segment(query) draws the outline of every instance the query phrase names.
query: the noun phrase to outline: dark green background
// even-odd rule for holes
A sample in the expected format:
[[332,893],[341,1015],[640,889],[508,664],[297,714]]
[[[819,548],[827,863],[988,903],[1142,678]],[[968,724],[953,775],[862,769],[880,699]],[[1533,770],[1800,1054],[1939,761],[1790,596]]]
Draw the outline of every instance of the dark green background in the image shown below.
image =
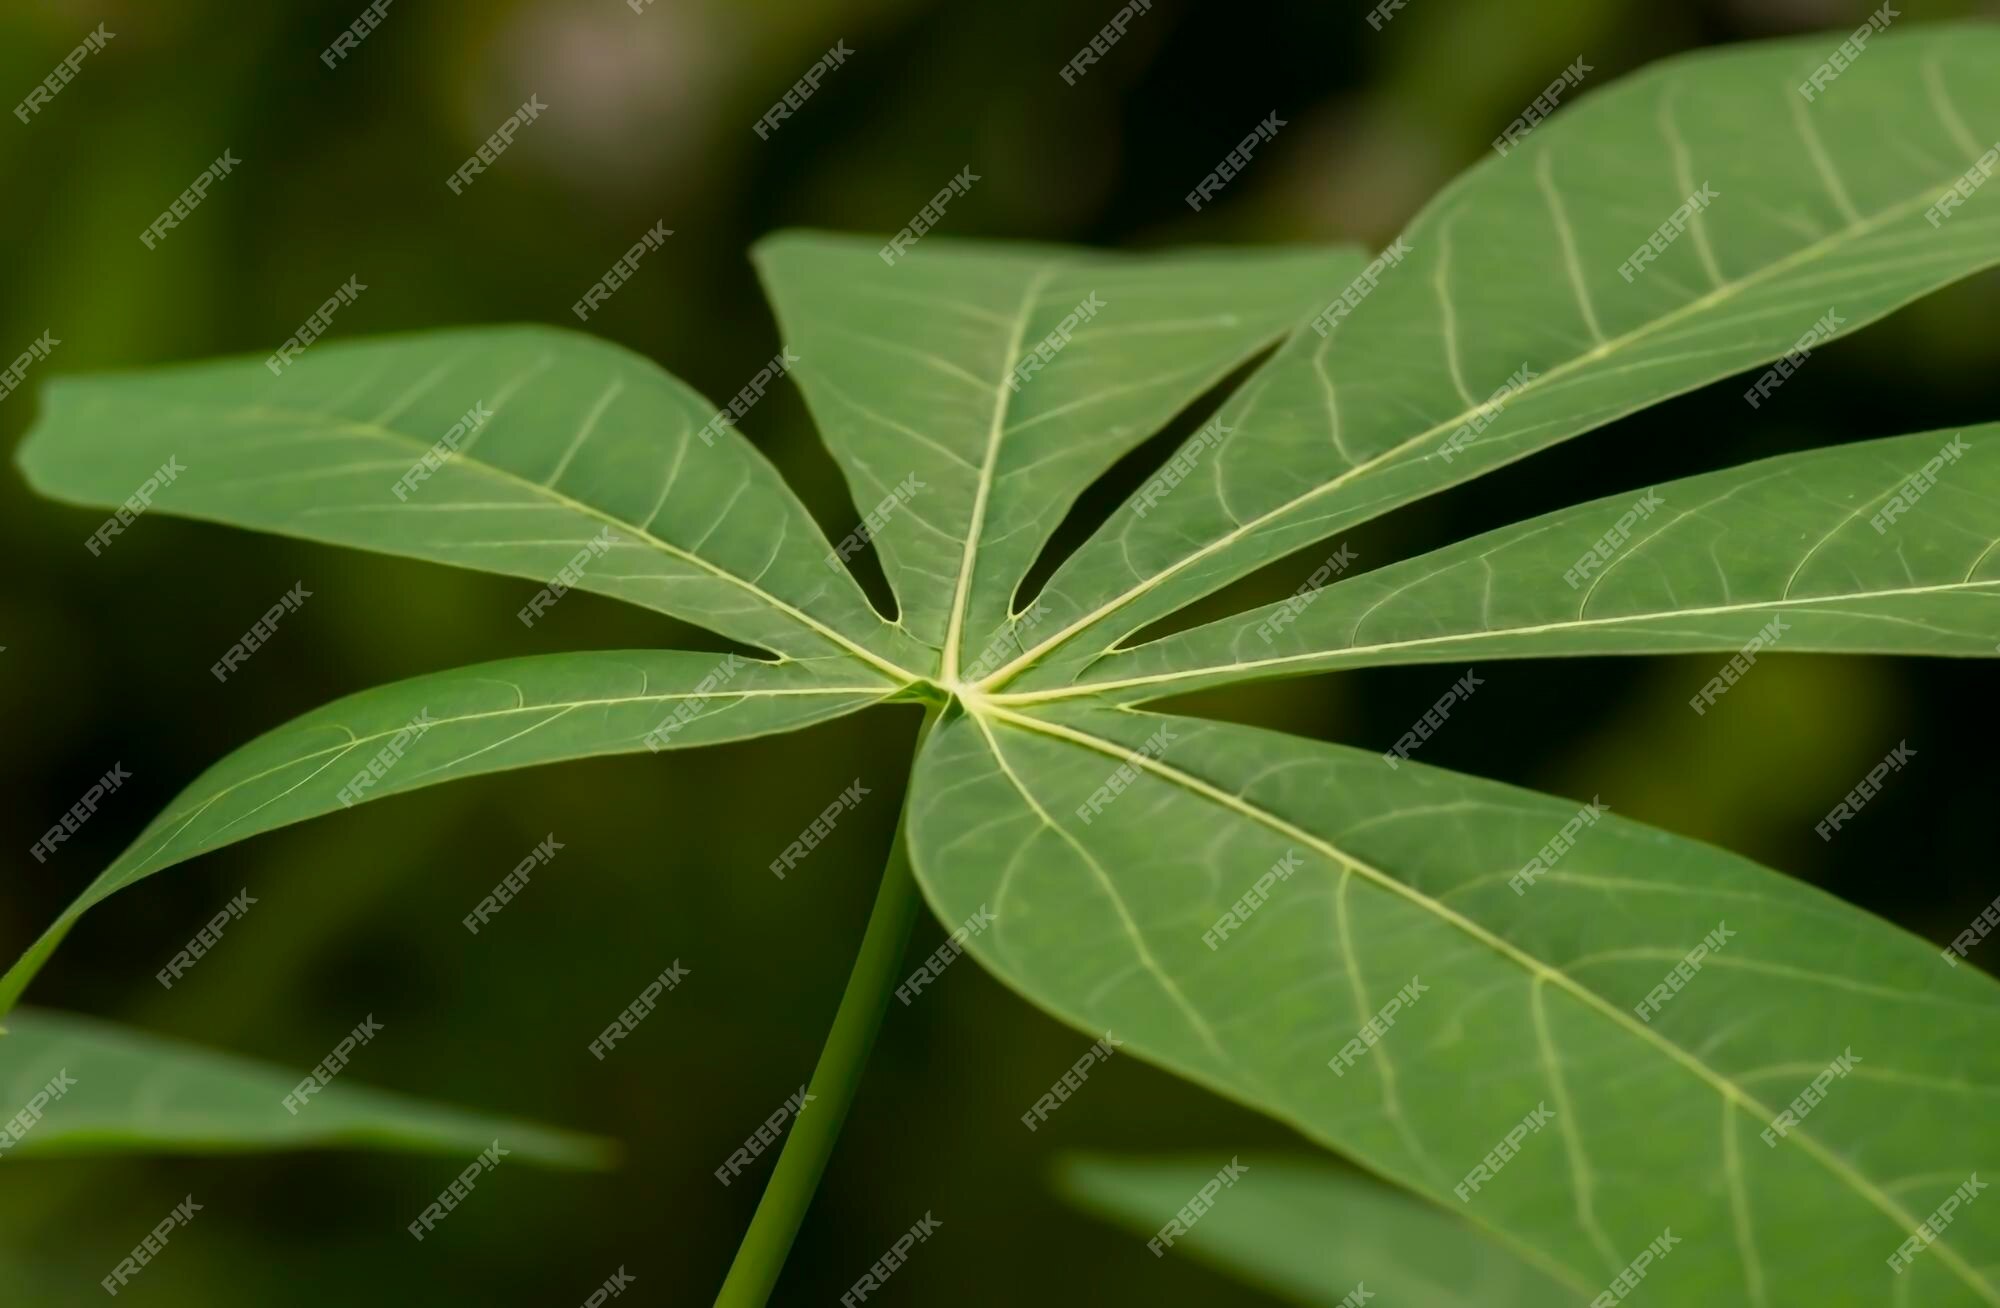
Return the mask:
[[[1801,0],[1695,4],[1412,1],[1378,34],[1355,3],[1156,3],[1074,89],[1056,75],[1117,3],[656,3],[637,16],[620,0],[392,4],[380,30],[333,72],[317,59],[362,3],[7,3],[0,17],[0,100],[10,107],[100,20],[117,37],[28,125],[0,116],[0,357],[50,330],[63,344],[33,375],[270,349],[350,274],[370,289],[335,321],[338,336],[512,320],[576,325],[567,307],[655,221],[676,231],[590,327],[658,359],[713,398],[730,396],[778,344],[744,247],[783,225],[892,232],[962,166],[982,177],[939,232],[1123,246],[1352,240],[1377,246],[1577,56],[1599,84],[1657,57],[1724,42],[1856,24],[1873,6]],[[188,1191],[206,1210],[118,1301],[148,1304],[577,1304],[620,1263],[639,1278],[621,1304],[703,1303],[718,1282],[770,1164],[724,1191],[710,1173],[808,1075],[859,935],[893,823],[915,711],[882,709],[782,740],[496,776],[387,802],[231,847],[117,897],[85,919],[30,996],[305,1069],[369,1011],[387,1027],[347,1074],[362,1081],[607,1133],[628,1143],[627,1165],[605,1176],[504,1169],[421,1246],[402,1231],[457,1163],[356,1155],[0,1165],[0,1304],[99,1303],[96,1280]],[[34,502],[11,469],[0,475],[0,787],[8,885],[0,900],[0,950],[10,957],[199,769],[255,734],[341,693],[486,657],[639,645],[718,647],[706,635],[580,592],[530,631],[513,617],[533,585],[147,516],[101,559],[81,547],[103,515]],[[1974,665],[1773,655],[1703,719],[1686,710],[1713,657],[1498,665],[1422,760],[1569,795],[1746,853],[1944,941],[1993,894],[1992,678]],[[1050,1162],[1069,1148],[1238,1150],[1289,1143],[1282,1129],[1121,1058],[1031,1137],[1015,1119],[1087,1045],[965,962],[889,1026],[777,1301],[829,1304],[926,1209],[945,1224],[879,1296],[882,1304],[1263,1303],[1263,1298],[1071,1213],[1047,1189]],[[1993,419],[1996,282],[1990,273],[1828,349],[1755,415],[1723,383],[1395,515],[1351,537],[1366,566],[1553,507],[1783,450]],[[1458,674],[1423,668],[1330,675],[1200,697],[1205,711],[1382,749]],[[745,423],[837,539],[856,517],[789,389]],[[692,976],[607,1063],[583,1047],[646,980],[678,957]],[[764,866],[819,808],[856,776],[876,793],[783,883]],[[1830,846],[1811,829],[1869,765],[1904,738],[1917,760]],[[46,867],[21,852],[115,760],[134,778]],[[1192,215],[1180,197],[1271,111],[1289,124],[1208,212]],[[547,832],[567,848],[478,938],[457,920]],[[151,974],[243,886],[261,902],[171,993]],[[855,54],[768,143],[749,126],[824,49],[842,37]],[[531,92],[549,111],[461,197],[443,179]],[[314,596],[226,686],[206,670],[295,581]],[[136,236],[225,147],[242,165],[154,252]],[[1292,589],[1324,549],[1246,584],[1233,603]],[[0,404],[0,437],[10,449],[35,412],[32,384]],[[1966,13],[1971,6],[1906,4],[1903,24]],[[924,924],[911,963],[942,937]],[[1109,511],[1111,484],[1079,516]]]

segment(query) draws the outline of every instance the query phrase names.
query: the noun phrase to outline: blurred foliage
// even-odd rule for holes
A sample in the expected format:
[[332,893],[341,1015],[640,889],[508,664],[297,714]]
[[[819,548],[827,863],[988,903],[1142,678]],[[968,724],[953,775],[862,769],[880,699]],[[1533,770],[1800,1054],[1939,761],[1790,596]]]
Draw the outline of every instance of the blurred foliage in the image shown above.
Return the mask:
[[[1056,73],[1118,5],[708,0],[391,4],[379,29],[331,71],[318,58],[363,4],[17,0],[0,11],[0,97],[13,104],[99,22],[117,35],[38,116],[0,128],[0,356],[50,330],[63,343],[35,375],[269,349],[351,274],[370,289],[336,324],[342,335],[519,319],[576,325],[568,306],[655,221],[676,232],[589,326],[725,397],[777,347],[744,247],[783,225],[893,232],[961,166],[983,178],[943,232],[1110,245],[1351,240],[1378,245],[1579,54],[1597,82],[1688,48],[1860,22],[1866,1],[1413,0],[1377,33],[1358,4],[1158,1],[1073,89]],[[0,1171],[0,1303],[96,1303],[97,1281],[185,1193],[205,1210],[128,1292],[151,1304],[578,1303],[620,1264],[639,1279],[621,1303],[705,1303],[770,1169],[722,1189],[711,1170],[808,1076],[853,953],[890,834],[915,712],[884,709],[788,740],[512,774],[396,800],[229,848],[108,902],[75,931],[32,997],[305,1068],[368,1011],[387,1027],[350,1070],[357,1080],[621,1137],[630,1161],[608,1177],[503,1171],[421,1245],[401,1229],[456,1170],[434,1161],[365,1157],[7,1163]],[[707,636],[579,592],[530,631],[513,618],[530,585],[147,516],[100,559],[81,548],[100,515],[30,500],[12,472],[0,477],[0,536],[15,564],[0,591],[0,831],[20,852],[115,759],[134,780],[44,867],[22,857],[0,906],[0,948],[17,952],[179,787],[232,746],[342,692],[487,657],[634,644],[716,648]],[[1991,675],[1942,662],[1775,657],[1699,720],[1683,704],[1711,670],[1708,658],[1491,665],[1491,686],[1426,749],[1426,762],[1608,803],[1616,811],[1740,850],[1933,937],[1948,938],[1993,893]],[[890,1023],[777,1302],[835,1298],[926,1209],[944,1224],[884,1292],[884,1303],[1262,1303],[1263,1297],[1077,1218],[1046,1189],[1057,1151],[1285,1148],[1287,1132],[1139,1064],[1117,1059],[1038,1134],[1015,1120],[1086,1044],[965,963]],[[1372,524],[1353,538],[1367,566],[1580,499],[1796,448],[1993,418],[1995,279],[1989,274],[1835,346],[1757,415],[1723,383]],[[1380,748],[1431,702],[1447,669],[1367,671],[1197,696],[1204,711]],[[837,538],[856,518],[794,395],[779,394],[746,425]],[[764,865],[833,794],[858,775],[877,796],[783,883]],[[1256,122],[1275,109],[1290,125],[1212,210],[1194,216],[1180,198]],[[1811,826],[1898,739],[1918,760],[1832,845]],[[604,1063],[584,1047],[647,979],[678,957],[692,976]],[[150,978],[227,897],[246,886],[261,903],[171,992]],[[479,937],[458,919],[547,832],[567,848]],[[294,581],[314,596],[226,686],[206,669]],[[443,180],[530,93],[549,109],[463,196]],[[837,38],[855,53],[767,143],[749,125]],[[224,148],[243,162],[151,252],[136,236]],[[31,384],[0,404],[0,436],[11,449],[36,404]],[[1241,584],[1236,598],[1290,591],[1312,558]],[[1938,2],[1901,21],[1965,15],[1973,6]],[[1078,514],[1101,518],[1123,469]],[[943,935],[925,924],[913,961]]]

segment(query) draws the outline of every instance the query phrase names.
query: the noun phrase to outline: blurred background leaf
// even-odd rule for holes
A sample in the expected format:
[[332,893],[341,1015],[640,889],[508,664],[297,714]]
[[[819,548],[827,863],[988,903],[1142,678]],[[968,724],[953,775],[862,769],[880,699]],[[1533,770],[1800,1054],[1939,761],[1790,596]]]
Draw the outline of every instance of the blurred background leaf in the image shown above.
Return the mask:
[[[306,1075],[72,1014],[37,1008],[10,1011],[4,1036],[7,1096],[48,1096],[20,1139],[10,1141],[11,1157],[70,1157],[97,1154],[224,1154],[340,1147],[442,1154],[463,1160],[497,1140],[522,1162],[555,1167],[610,1167],[618,1155],[614,1142],[371,1090],[354,1079],[334,1081],[352,1054],[337,1045]],[[355,1026],[354,1041],[364,1048],[375,1033],[372,1013]],[[304,1084],[323,1064],[329,1068],[317,1089]]]
[[[1576,1288],[1458,1216],[1395,1187],[1330,1162],[1264,1155],[1154,1157],[1083,1154],[1059,1161],[1055,1188],[1077,1208],[1148,1242],[1160,1241],[1163,1247],[1312,1308],[1355,1308],[1378,1295],[1407,1308],[1534,1308],[1581,1301]],[[1168,1231],[1168,1223],[1213,1183],[1212,1206],[1183,1231]]]

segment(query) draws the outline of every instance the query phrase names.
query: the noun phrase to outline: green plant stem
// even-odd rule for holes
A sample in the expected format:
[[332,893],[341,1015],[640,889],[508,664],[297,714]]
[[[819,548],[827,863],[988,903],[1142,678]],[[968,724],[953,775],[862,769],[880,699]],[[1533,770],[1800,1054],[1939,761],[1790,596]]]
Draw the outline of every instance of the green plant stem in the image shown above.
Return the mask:
[[[769,1298],[827,1164],[853,1100],[900,971],[900,967],[922,900],[909,865],[906,838],[908,803],[906,795],[891,849],[857,956],[807,1092],[810,1102],[797,1116],[716,1301],[717,1308],[762,1308]],[[916,740],[920,750],[942,707],[928,704]]]

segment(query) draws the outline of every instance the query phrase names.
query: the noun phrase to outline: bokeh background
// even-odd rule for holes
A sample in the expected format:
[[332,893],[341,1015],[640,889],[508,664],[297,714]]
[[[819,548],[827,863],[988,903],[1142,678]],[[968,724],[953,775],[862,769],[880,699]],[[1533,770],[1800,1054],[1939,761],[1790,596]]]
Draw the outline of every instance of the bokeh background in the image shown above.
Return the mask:
[[[369,286],[336,335],[520,320],[575,325],[568,306],[652,223],[675,231],[590,327],[659,360],[713,398],[730,395],[779,345],[744,249],[785,225],[890,233],[962,166],[983,178],[941,232],[1110,246],[1355,241],[1377,247],[1577,56],[1599,84],[1653,59],[1720,43],[1858,24],[1873,5],[1822,0],[1413,0],[1379,33],[1359,3],[1160,0],[1074,89],[1055,72],[1119,6],[1111,0],[923,4],[913,0],[654,0],[396,0],[371,38],[331,72],[318,59],[362,1],[8,0],[0,9],[0,100],[13,104],[99,22],[117,34],[42,115],[0,125],[0,355],[50,329],[63,344],[36,375],[269,349],[350,274]],[[126,1293],[143,1304],[577,1304],[621,1263],[639,1279],[620,1304],[706,1303],[770,1169],[723,1190],[710,1171],[808,1076],[859,936],[893,822],[915,711],[885,708],[789,739],[495,776],[378,804],[227,848],[110,900],[77,929],[30,997],[306,1069],[367,1011],[387,1026],[347,1074],[360,1081],[602,1132],[627,1143],[627,1164],[603,1176],[508,1171],[421,1246],[401,1228],[456,1170],[452,1160],[328,1154],[230,1160],[8,1161],[0,1171],[0,1304],[95,1303],[97,1279],[184,1193],[204,1200],[203,1218]],[[0,848],[0,951],[10,958],[201,768],[253,735],[344,692],[489,657],[647,645],[717,648],[704,633],[579,592],[530,631],[513,618],[533,585],[149,516],[100,559],[81,548],[102,515],[33,501],[10,466],[0,473]],[[1991,667],[1777,654],[1703,719],[1685,710],[1712,657],[1496,665],[1423,760],[1579,798],[1749,855],[1946,941],[1995,891]],[[776,1302],[830,1303],[926,1209],[945,1223],[880,1296],[884,1304],[1272,1303],[1065,1208],[1047,1182],[1062,1151],[1292,1148],[1287,1131],[1123,1058],[1032,1137],[1015,1120],[1087,1044],[966,962],[890,1023]],[[1392,516],[1351,538],[1369,565],[1574,501],[1791,449],[1999,418],[1992,273],[1832,346],[1759,414],[1718,384]],[[1203,711],[1383,749],[1455,673],[1423,668],[1346,673],[1200,696]],[[766,399],[744,429],[778,461],[835,539],[855,516],[791,391]],[[692,977],[607,1063],[583,1046],[646,980],[678,957]],[[134,780],[46,867],[20,852],[115,760]],[[877,792],[786,882],[765,863],[854,776]],[[260,902],[186,981],[164,992],[151,974],[239,888]],[[1191,215],[1181,196],[1271,111],[1291,124],[1208,211]],[[566,851],[478,938],[457,919],[548,832]],[[1899,739],[1916,761],[1831,845],[1812,826]],[[207,667],[295,581],[314,597],[226,686]],[[463,197],[442,180],[530,93],[549,109]],[[837,39],[855,54],[768,143],[749,125]],[[136,236],[225,147],[242,165],[154,252]],[[35,413],[33,385],[0,403],[0,445],[10,450]],[[1243,586],[1235,605],[1296,586],[1309,558]],[[1904,24],[1967,15],[1976,5],[1908,2]],[[1074,524],[1102,518],[1123,488],[1115,475]],[[912,960],[943,937],[925,922]]]

